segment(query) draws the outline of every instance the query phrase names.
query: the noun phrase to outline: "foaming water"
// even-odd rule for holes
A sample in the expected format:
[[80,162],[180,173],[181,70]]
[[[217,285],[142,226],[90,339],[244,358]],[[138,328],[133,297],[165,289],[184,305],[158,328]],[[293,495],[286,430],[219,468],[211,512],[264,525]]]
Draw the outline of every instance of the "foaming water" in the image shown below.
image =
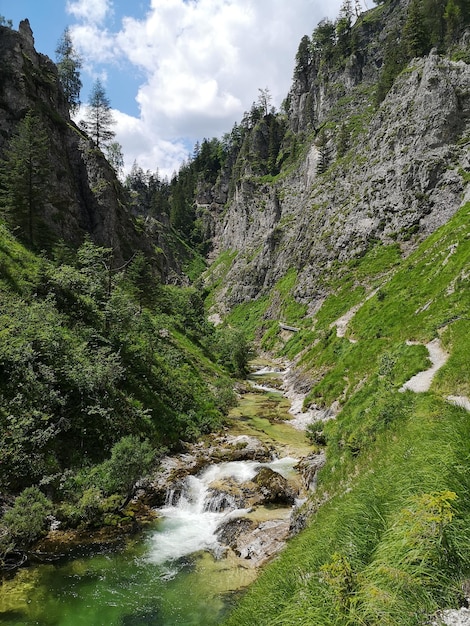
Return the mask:
[[156,564],[171,563],[183,557],[202,550],[211,551],[217,554],[220,547],[216,534],[218,528],[229,519],[247,514],[247,509],[237,508],[235,501],[231,502],[229,496],[217,499],[210,486],[222,480],[231,479],[239,483],[251,480],[261,467],[269,467],[287,478],[294,472],[293,467],[298,461],[290,456],[268,463],[259,463],[255,461],[239,461],[222,463],[210,466],[199,475],[186,477],[181,495],[176,503],[174,495],[170,497],[167,505],[158,510],[162,519],[157,529],[149,536],[149,551],[146,560]]

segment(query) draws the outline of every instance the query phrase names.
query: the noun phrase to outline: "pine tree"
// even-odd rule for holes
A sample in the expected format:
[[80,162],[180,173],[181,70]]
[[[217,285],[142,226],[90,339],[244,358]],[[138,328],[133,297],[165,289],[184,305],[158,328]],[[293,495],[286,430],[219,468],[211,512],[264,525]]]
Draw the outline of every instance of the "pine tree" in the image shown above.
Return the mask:
[[316,170],[317,174],[321,174],[325,172],[328,168],[330,163],[330,151],[328,145],[329,138],[327,134],[328,133],[321,129],[317,137],[316,143],[319,153]]
[[419,57],[425,55],[429,50],[429,36],[424,24],[423,8],[421,0],[412,0],[409,6],[407,19],[404,28],[403,35],[404,43],[406,47],[406,53],[409,58]]
[[81,60],[74,49],[68,26],[64,31],[56,49],[56,62],[59,76],[69,108],[72,113],[76,112],[80,106],[80,92],[82,85],[80,77]]
[[342,157],[348,151],[350,144],[350,134],[344,122],[339,128],[338,134],[336,140],[337,153],[338,157]]
[[110,143],[106,147],[106,157],[108,162],[114,170],[119,179],[123,173],[124,163],[124,159],[122,151],[122,145],[118,142],[115,141]]
[[444,14],[444,17],[446,25],[446,31],[445,40],[447,45],[449,45],[456,39],[463,22],[463,18],[461,9],[455,1],[456,0],[448,0]]
[[311,43],[309,37],[306,35],[304,35],[301,40],[296,55],[296,65],[294,71],[294,78],[299,79],[307,80],[309,69],[312,62],[312,56]]
[[104,88],[100,80],[98,78],[93,86],[88,104],[87,113],[87,119],[80,121],[80,126],[90,134],[97,148],[102,149],[115,137],[115,133],[110,128],[115,122],[112,115],[109,98],[106,95]]
[[29,111],[19,124],[16,133],[12,138],[5,154],[5,158],[0,169],[0,182],[2,211],[7,222],[14,228],[18,228],[23,238],[32,245],[36,245],[38,228],[41,222],[41,212],[47,200],[47,195],[49,168],[49,141],[47,133],[40,120],[36,115]]

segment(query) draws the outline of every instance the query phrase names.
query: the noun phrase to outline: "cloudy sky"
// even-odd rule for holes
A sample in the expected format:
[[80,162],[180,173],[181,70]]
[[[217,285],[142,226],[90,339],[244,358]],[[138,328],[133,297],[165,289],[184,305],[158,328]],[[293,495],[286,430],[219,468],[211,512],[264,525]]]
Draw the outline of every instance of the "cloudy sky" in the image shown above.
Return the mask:
[[98,77],[102,80],[116,120],[116,139],[122,146],[127,170],[135,160],[142,167],[169,176],[191,152],[195,141],[227,133],[258,98],[260,88],[269,88],[276,108],[280,106],[290,87],[297,48],[302,36],[311,33],[322,17],[337,17],[342,0],[0,0],[0,15],[12,20],[15,30],[21,19],[28,18],[34,34],[36,49],[55,60],[55,48],[66,26],[70,28],[75,47],[83,58],[81,99],[86,105],[94,80]]

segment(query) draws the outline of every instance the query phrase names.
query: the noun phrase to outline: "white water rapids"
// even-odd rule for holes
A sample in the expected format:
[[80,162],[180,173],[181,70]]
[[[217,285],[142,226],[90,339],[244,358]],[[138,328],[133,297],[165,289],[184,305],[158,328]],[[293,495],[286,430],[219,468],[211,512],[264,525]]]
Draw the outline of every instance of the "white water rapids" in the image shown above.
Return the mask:
[[216,535],[218,528],[225,522],[232,518],[241,516],[247,513],[247,509],[239,509],[231,507],[218,510],[217,496],[214,497],[209,486],[217,481],[230,478],[240,483],[251,480],[261,467],[268,467],[287,478],[292,473],[297,460],[290,456],[267,463],[261,463],[254,461],[243,461],[227,462],[213,465],[204,470],[199,476],[187,476],[184,481],[183,489],[179,498],[172,492],[168,493],[166,506],[157,510],[162,517],[159,528],[151,535],[148,561],[157,564],[168,563],[201,550],[208,550],[216,552],[219,545]]

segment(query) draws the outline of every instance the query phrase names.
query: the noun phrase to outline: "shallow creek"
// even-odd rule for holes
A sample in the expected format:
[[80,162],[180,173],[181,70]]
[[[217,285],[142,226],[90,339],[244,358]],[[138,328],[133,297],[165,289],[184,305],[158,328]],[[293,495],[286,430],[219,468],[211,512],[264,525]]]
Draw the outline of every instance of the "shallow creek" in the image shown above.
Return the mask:
[[0,589],[0,624],[12,626],[177,626],[209,626],[220,624],[242,591],[256,578],[258,570],[233,552],[222,548],[217,539],[217,530],[229,520],[242,517],[258,522],[288,520],[292,507],[275,505],[255,506],[248,510],[220,505],[209,487],[218,481],[231,480],[241,484],[252,479],[261,466],[269,467],[289,480],[295,481],[294,466],[299,458],[310,452],[304,433],[293,428],[283,421],[289,418],[289,403],[277,389],[280,375],[267,369],[253,377],[254,388],[241,396],[239,404],[230,416],[230,433],[236,436],[243,435],[255,437],[276,449],[276,458],[270,462],[234,461],[211,465],[195,476],[187,476],[180,494],[168,492],[166,505],[159,510],[159,520],[136,538],[128,538],[119,546],[105,546],[100,549],[80,548],[67,558],[57,562],[21,569],[13,579],[4,581]]

